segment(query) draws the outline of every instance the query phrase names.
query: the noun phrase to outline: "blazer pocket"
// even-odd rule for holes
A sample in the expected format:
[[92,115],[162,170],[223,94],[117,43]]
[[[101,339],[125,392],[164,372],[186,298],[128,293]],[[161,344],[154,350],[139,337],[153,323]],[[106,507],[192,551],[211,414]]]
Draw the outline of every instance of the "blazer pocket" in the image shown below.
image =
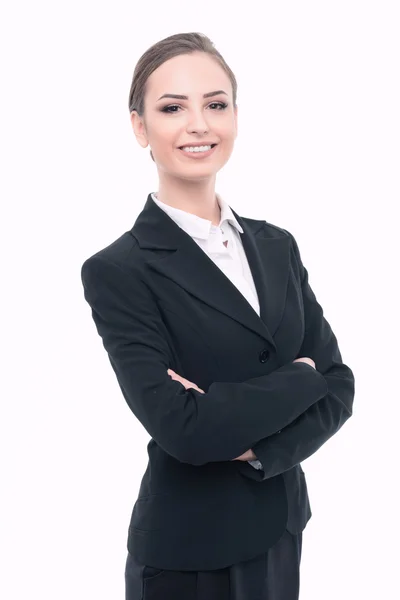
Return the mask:
[[150,566],[145,565],[143,571],[143,579],[154,579],[166,571],[164,569],[160,569]]
[[179,513],[179,503],[167,494],[154,494],[139,497],[136,501],[132,513],[129,528],[140,532],[147,533],[164,529],[167,524],[170,517],[175,518],[177,513]]

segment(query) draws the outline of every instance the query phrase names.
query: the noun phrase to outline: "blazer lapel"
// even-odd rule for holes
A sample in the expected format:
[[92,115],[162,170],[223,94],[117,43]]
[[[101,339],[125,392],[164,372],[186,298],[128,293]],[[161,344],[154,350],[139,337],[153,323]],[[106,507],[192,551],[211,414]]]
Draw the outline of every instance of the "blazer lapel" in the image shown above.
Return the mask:
[[269,237],[265,221],[241,217],[231,209],[245,232],[240,235],[257,291],[260,307],[260,316],[230,280],[186,232],[179,227],[163,210],[158,207],[149,194],[145,206],[137,218],[130,232],[136,238],[143,253],[145,266],[171,279],[192,295],[216,309],[234,319],[264,338],[276,350],[276,345],[273,336],[283,315],[289,272],[289,258],[290,240],[289,236]]

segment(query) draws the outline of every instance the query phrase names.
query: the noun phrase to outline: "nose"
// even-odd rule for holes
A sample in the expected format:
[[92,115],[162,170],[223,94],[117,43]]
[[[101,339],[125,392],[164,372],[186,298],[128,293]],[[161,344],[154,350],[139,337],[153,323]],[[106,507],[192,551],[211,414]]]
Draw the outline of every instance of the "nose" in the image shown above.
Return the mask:
[[205,116],[203,110],[198,111],[193,111],[192,115],[189,119],[187,130],[189,134],[190,133],[197,132],[203,135],[209,131],[209,127]]

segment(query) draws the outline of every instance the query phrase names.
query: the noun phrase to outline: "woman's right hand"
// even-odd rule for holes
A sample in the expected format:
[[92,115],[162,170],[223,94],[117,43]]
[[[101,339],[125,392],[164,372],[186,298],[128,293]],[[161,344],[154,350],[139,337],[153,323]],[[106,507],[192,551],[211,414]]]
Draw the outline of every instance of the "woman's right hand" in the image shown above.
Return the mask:
[[316,368],[316,366],[314,360],[308,357],[302,357],[294,360],[293,362],[304,362],[308,364],[314,368],[315,370]]

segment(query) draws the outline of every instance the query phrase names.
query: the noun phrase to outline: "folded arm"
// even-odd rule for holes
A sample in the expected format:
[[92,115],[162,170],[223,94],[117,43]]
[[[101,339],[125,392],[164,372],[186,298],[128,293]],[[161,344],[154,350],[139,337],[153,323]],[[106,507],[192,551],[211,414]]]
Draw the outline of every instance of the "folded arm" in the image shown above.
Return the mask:
[[316,368],[327,382],[327,393],[282,429],[252,445],[252,450],[262,465],[262,470],[256,470],[245,462],[236,462],[243,475],[259,481],[275,476],[293,467],[312,455],[337,432],[352,415],[355,390],[355,379],[352,370],[343,363],[337,340],[309,283],[307,270],[302,263],[298,246],[293,236],[291,235],[293,247],[300,269],[305,321],[305,336],[298,356],[306,356],[315,360]]
[[289,363],[267,375],[240,382],[213,382],[204,395],[194,389],[185,389],[182,384],[170,378],[166,370],[174,365],[173,354],[168,344],[165,327],[154,298],[145,282],[140,267],[117,264],[97,254],[83,262],[81,274],[85,297],[92,310],[92,316],[127,404],[151,436],[163,450],[180,461],[196,465],[212,462],[232,460],[250,447],[256,440],[272,434],[292,422],[304,411],[326,395],[327,383],[323,376],[305,363]]

